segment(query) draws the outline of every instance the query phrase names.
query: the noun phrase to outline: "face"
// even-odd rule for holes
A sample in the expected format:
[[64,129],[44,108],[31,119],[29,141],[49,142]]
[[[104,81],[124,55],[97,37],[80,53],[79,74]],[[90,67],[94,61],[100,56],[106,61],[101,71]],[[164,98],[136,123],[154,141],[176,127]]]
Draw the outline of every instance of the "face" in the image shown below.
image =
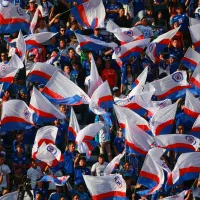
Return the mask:
[[44,20],[40,20],[39,25],[41,27],[45,27],[45,21]]
[[102,164],[104,163],[104,158],[99,157],[98,160],[99,163]]
[[177,127],[178,133],[179,134],[183,134],[184,132],[184,127],[180,125],[180,126]]
[[78,190],[78,192],[84,192],[84,187],[85,186],[81,185],[77,188]]
[[75,150],[75,144],[71,144],[69,147],[70,152],[74,152]]
[[177,28],[178,26],[178,22],[175,22],[174,24],[174,28]]
[[63,113],[67,113],[66,112],[67,109],[65,105],[61,105],[60,107],[60,111]]
[[98,65],[101,65],[102,63],[102,59],[100,58],[99,57],[96,61],[97,66]]
[[145,26],[147,25],[147,20],[148,19],[144,18],[142,20],[142,25]]
[[119,128],[118,133],[119,137],[122,137],[123,135],[121,128]]
[[65,29],[63,28],[60,29],[60,34],[63,35],[65,34]]
[[74,196],[72,200],[80,200],[79,196],[77,195],[75,196]]
[[130,164],[129,163],[125,163],[124,165],[124,169],[127,170],[129,170],[130,166]]
[[54,122],[55,126],[59,126],[60,124],[59,119],[56,119]]
[[178,45],[178,41],[176,40],[173,41],[173,46],[176,48]]
[[35,160],[34,162],[33,160],[31,164],[33,168],[37,167],[36,164]]
[[152,10],[148,10],[146,11],[148,15],[152,15],[153,13],[153,11]]
[[74,70],[78,70],[78,65],[77,64],[73,64],[72,66]]
[[99,35],[99,29],[95,29],[94,31],[94,35]]
[[71,26],[72,30],[76,30],[78,27],[76,23]]
[[35,199],[37,200],[41,200],[42,198],[41,194],[38,193],[38,195],[37,193]]
[[85,166],[86,164],[85,160],[80,160],[79,163],[80,166]]
[[70,58],[71,58],[75,56],[75,51],[74,50],[70,50],[69,53],[68,53]]
[[64,72],[68,74],[70,73],[70,67],[69,66],[65,66],[64,68]]
[[7,56],[4,52],[3,54],[2,52],[1,57],[2,62],[8,61],[7,60]]
[[162,17],[162,13],[160,11],[158,14],[158,18],[161,19]]
[[35,2],[29,2],[29,6],[32,8],[35,7]]
[[180,14],[184,11],[183,10],[182,8],[179,8],[175,10],[178,12],[176,13]]
[[65,41],[61,40],[59,44],[60,48],[65,48]]
[[106,61],[105,66],[106,68],[110,68],[111,64],[110,65],[110,61]]
[[5,158],[4,157],[0,157],[0,165],[4,164],[5,160]]
[[22,153],[23,152],[23,148],[21,147],[17,147],[16,151],[17,149],[17,153]]
[[124,15],[124,9],[120,9],[119,11],[119,15],[122,16]]
[[170,64],[174,62],[176,60],[172,57],[170,57],[169,60]]

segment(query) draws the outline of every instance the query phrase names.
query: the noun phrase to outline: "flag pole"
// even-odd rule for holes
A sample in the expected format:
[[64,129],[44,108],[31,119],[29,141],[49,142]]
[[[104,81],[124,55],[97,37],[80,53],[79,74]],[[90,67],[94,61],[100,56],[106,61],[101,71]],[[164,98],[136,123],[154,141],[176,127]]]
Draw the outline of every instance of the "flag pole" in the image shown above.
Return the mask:
[[60,16],[70,11],[70,9],[60,14]]

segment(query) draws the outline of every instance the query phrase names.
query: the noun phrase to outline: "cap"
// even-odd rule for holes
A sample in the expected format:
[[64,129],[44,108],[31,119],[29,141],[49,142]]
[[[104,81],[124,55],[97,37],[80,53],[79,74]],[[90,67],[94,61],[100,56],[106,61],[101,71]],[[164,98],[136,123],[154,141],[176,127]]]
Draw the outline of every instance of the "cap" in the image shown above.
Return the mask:
[[79,62],[75,60],[74,59],[71,63],[71,65],[79,65]]
[[169,57],[176,59],[177,58],[174,54],[170,54]]
[[120,89],[118,87],[114,87],[113,90],[113,92],[118,91]]
[[35,2],[35,0],[29,0],[29,3]]
[[36,55],[32,52],[30,52],[29,55],[29,57],[34,56]]

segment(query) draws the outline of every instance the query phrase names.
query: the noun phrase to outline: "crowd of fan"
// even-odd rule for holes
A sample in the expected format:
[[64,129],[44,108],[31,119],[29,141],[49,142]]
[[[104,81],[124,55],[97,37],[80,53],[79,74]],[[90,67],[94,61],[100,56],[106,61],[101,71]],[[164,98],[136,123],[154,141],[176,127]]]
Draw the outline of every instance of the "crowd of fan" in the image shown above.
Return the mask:
[[[42,46],[45,48],[39,48],[28,51],[26,55],[27,61],[24,69],[19,71],[13,83],[5,93],[1,100],[1,105],[10,99],[19,99],[24,101],[29,104],[31,91],[34,85],[42,92],[44,85],[38,83],[28,84],[26,81],[26,76],[35,62],[45,62],[58,53],[60,53],[60,58],[53,64],[64,71],[62,73],[71,79],[76,84],[87,93],[90,77],[90,65],[91,55],[93,55],[97,66],[98,72],[104,82],[107,80],[114,96],[114,100],[122,99],[131,89],[132,84],[145,67],[148,67],[148,72],[147,81],[150,82],[154,80],[162,78],[180,69],[189,71],[180,65],[180,61],[188,47],[192,46],[191,39],[188,28],[189,24],[189,17],[200,18],[200,1],[194,0],[131,0],[125,5],[120,4],[117,0],[104,1],[106,12],[106,17],[105,21],[112,20],[119,26],[128,28],[135,26],[141,31],[145,38],[155,38],[171,29],[181,26],[180,30],[176,34],[171,40],[169,45],[159,56],[161,60],[157,63],[153,63],[144,53],[138,58],[131,58],[120,68],[116,62],[112,57],[113,50],[108,48],[104,51],[100,51],[96,52],[91,49],[81,51],[77,48],[78,44],[74,33],[84,34],[96,39],[108,42],[114,41],[119,44],[114,35],[98,28],[94,30],[83,29],[69,12],[62,14],[72,6],[76,6],[77,2],[69,3],[64,0],[39,0],[41,1],[30,0],[27,2],[23,0],[12,0],[12,3],[26,9],[32,18],[37,7],[40,6],[39,17],[37,25],[34,32],[39,33],[48,31],[58,33]],[[82,174],[98,176],[102,176],[104,170],[108,163],[105,161],[111,161],[113,157],[124,151],[125,147],[125,138],[114,117],[112,127],[105,123],[104,127],[95,138],[101,145],[93,152],[100,155],[97,161],[90,170],[87,166],[87,161],[85,157],[77,152],[75,143],[68,140],[68,130],[70,111],[70,106],[59,105],[60,111],[66,115],[66,120],[55,120],[53,125],[58,127],[58,134],[56,140],[56,144],[64,154],[64,163],[60,166],[56,168],[50,168],[40,161],[31,159],[31,150],[38,127],[35,127],[29,130],[1,133],[0,156],[0,192],[4,195],[9,192],[17,190],[18,186],[23,184],[26,174],[31,182],[31,187],[34,192],[34,198],[42,200],[48,199],[53,200],[69,199],[78,200],[85,200],[90,199]],[[126,155],[121,162],[117,172],[123,175],[127,185],[127,199],[149,199],[149,197],[140,197],[135,192],[145,188],[137,183],[137,179],[143,162],[143,157],[132,155]],[[103,120],[102,116],[98,117],[88,111],[88,106],[83,105],[75,108],[76,113],[81,113],[80,124],[86,125],[95,121]],[[39,181],[44,173],[57,176],[70,175],[69,183],[65,186],[57,186],[51,183],[44,183]],[[1,35],[0,42],[0,63],[8,63],[10,55],[9,52],[10,47],[4,40],[5,36],[13,39],[17,37],[18,33],[13,33],[9,35]],[[152,199],[160,199],[166,196],[174,195],[185,189],[191,187],[191,181],[166,192],[162,190],[158,196],[152,196]],[[196,180],[194,186],[193,198],[200,199],[200,191],[198,188],[200,181]],[[172,167],[177,157],[165,157],[167,164]],[[178,123],[174,130],[181,134],[184,133],[184,126]],[[13,156],[7,156],[7,146],[12,145]]]

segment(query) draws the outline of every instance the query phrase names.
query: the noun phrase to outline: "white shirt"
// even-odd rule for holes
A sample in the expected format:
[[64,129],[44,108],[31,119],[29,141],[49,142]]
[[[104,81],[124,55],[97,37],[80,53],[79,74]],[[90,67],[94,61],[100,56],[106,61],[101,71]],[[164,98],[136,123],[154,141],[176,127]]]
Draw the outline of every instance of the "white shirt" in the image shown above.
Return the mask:
[[5,187],[7,187],[7,182],[6,175],[10,173],[11,171],[9,167],[6,165],[4,164],[0,166],[0,172],[3,173],[3,179],[1,185],[0,183],[0,188]]
[[[39,7],[40,13],[41,11],[42,17],[50,16],[49,15],[49,10],[48,9],[54,6],[48,1],[47,2],[43,2],[43,7],[41,4]],[[48,7],[47,5],[48,3]]]
[[108,124],[104,122],[99,122],[102,123],[104,126],[103,127],[99,132],[99,142],[101,143],[105,142],[110,141],[110,128],[109,124]]
[[138,25],[137,28],[141,31],[144,36],[144,38],[151,38],[153,35],[153,31],[151,27],[149,26]]
[[31,188],[34,189],[36,184],[36,180],[42,177],[42,175],[43,175],[40,167],[38,165],[36,169],[32,168],[32,167],[28,169],[27,174],[28,178],[31,179]]
[[85,80],[84,84],[86,87],[87,85],[89,89],[90,82],[90,78],[91,76],[90,75],[86,77]]
[[106,167],[108,164],[109,163],[105,162],[101,165],[98,161],[97,163],[93,164],[91,171],[91,172],[95,172],[97,176],[103,176],[104,175],[104,171]]

